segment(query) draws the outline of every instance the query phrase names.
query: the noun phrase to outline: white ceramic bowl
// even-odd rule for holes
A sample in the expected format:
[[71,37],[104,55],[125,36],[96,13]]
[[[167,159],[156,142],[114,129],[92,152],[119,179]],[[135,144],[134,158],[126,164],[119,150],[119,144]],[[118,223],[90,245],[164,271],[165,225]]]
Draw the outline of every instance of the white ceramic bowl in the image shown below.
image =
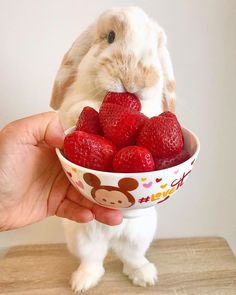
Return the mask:
[[[184,184],[191,172],[196,159],[199,153],[200,148],[200,144],[196,135],[188,129],[183,128],[184,144],[185,149],[190,153],[191,157],[186,161],[176,166],[161,170],[139,173],[119,173],[105,172],[89,169],[75,164],[66,159],[60,150],[56,149],[57,155],[68,178],[75,188],[83,194],[87,198],[93,202],[105,207],[122,210],[124,217],[129,218],[139,216],[149,212],[147,208],[161,203],[174,195]],[[71,128],[66,131],[67,135],[75,128]]]

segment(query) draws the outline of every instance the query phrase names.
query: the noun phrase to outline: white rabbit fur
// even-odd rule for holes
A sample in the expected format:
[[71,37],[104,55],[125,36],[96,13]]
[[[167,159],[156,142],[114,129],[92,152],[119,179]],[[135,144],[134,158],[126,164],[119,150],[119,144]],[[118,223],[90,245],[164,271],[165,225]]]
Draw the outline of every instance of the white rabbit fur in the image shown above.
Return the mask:
[[[120,92],[127,91],[135,93],[140,99],[142,106],[142,112],[149,116],[156,115],[161,112],[167,110],[174,112],[175,106],[175,83],[172,65],[166,45],[166,35],[160,26],[138,7],[112,8],[102,14],[95,23],[82,33],[65,55],[55,80],[51,102],[51,106],[55,109],[59,109],[60,118],[65,129],[74,125],[83,107],[88,105],[98,110],[104,95],[107,91]],[[96,285],[104,273],[103,260],[109,248],[112,248],[123,262],[123,271],[135,284],[143,286],[156,284],[157,278],[157,271],[154,265],[145,258],[145,254],[150,245],[156,231],[157,219],[155,207],[151,207],[148,214],[132,219],[124,219],[122,224],[113,227],[94,221],[87,224],[80,224],[70,221],[64,221],[67,244],[70,251],[80,258],[80,267],[73,273],[71,282],[73,290],[77,292],[84,291]],[[115,31],[115,41],[109,45],[107,38],[110,31]]]

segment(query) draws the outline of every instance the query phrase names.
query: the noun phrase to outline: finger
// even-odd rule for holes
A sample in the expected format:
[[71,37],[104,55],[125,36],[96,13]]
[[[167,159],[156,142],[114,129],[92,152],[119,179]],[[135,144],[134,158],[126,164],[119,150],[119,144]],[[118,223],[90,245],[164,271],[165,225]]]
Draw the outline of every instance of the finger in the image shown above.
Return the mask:
[[58,114],[54,112],[50,112],[44,114],[46,117],[48,113],[49,118],[50,116],[51,118],[52,119],[48,122],[46,130],[41,130],[41,136],[43,136],[45,141],[45,142],[54,147],[62,148],[64,143],[64,139],[65,137],[63,129],[61,124],[59,120]]
[[8,132],[10,127],[11,132],[17,136],[21,143],[26,144],[37,145],[41,142],[45,142],[52,147],[56,147],[61,148],[63,145],[64,137],[65,137],[62,126],[59,121],[58,114],[55,112],[47,112],[35,115],[18,120],[11,123],[7,126]]
[[94,218],[94,216],[92,212],[87,208],[85,208],[65,198],[58,208],[56,214],[59,218],[60,217],[66,218],[80,223],[86,223],[92,221]]
[[113,226],[121,224],[123,218],[121,212],[119,211],[118,210],[105,208],[98,205],[94,204],[92,211],[94,213],[95,217],[96,220],[100,222],[108,225]]
[[69,189],[68,188],[67,197],[68,199],[80,205],[89,209],[93,209],[92,208],[94,204],[93,202],[86,198],[78,191],[71,185]]
[[73,187],[71,186],[72,187],[68,190],[67,197],[67,198],[76,203],[91,210],[94,214],[95,215],[95,219],[100,222],[109,225],[117,225],[121,223],[122,221],[122,215],[120,211],[113,209],[106,208],[98,205],[85,198],[84,196]]

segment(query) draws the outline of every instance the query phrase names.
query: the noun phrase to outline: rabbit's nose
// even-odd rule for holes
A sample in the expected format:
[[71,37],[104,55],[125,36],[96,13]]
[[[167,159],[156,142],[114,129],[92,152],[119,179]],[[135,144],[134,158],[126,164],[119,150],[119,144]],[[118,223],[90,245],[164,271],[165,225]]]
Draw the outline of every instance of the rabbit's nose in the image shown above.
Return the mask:
[[137,92],[137,87],[133,84],[135,83],[127,83],[123,81],[122,82],[122,83],[124,87],[127,92],[133,93]]

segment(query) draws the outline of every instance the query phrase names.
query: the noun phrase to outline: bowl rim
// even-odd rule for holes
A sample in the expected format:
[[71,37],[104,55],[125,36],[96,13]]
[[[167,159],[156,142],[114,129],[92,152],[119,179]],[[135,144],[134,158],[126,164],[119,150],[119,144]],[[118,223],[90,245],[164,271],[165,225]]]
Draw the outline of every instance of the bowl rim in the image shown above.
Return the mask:
[[[175,168],[175,169],[184,163],[188,161],[191,161],[198,156],[200,149],[200,142],[196,134],[189,129],[184,127],[181,128],[185,131],[186,131],[191,134],[194,138],[196,142],[196,149],[192,156],[187,160],[177,165],[168,168],[144,172],[128,172],[124,173],[120,172],[112,172],[96,170],[88,168],[75,164],[67,159],[65,157],[62,153],[62,151],[58,148],[55,149],[58,157],[60,161],[64,162],[69,166],[78,170],[83,170],[88,173],[92,173],[94,174],[98,173],[102,175],[110,175],[122,177],[126,176],[135,177],[136,174],[138,178],[141,174],[142,176],[149,175],[152,173],[159,172],[159,173],[170,170]],[[67,134],[74,129],[75,129],[75,126],[74,126],[70,128],[66,130],[65,129],[65,134]]]

